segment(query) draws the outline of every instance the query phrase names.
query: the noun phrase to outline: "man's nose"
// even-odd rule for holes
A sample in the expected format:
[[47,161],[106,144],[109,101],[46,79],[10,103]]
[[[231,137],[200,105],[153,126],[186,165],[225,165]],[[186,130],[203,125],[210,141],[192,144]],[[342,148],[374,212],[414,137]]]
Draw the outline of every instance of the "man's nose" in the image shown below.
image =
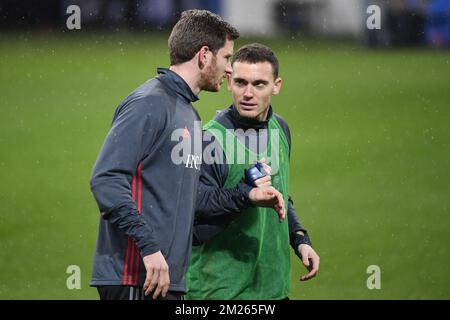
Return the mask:
[[253,91],[250,85],[247,85],[244,92],[244,97],[248,98],[252,98],[253,96]]
[[232,71],[232,68],[230,63],[228,62],[226,67],[225,72],[227,75],[231,75]]

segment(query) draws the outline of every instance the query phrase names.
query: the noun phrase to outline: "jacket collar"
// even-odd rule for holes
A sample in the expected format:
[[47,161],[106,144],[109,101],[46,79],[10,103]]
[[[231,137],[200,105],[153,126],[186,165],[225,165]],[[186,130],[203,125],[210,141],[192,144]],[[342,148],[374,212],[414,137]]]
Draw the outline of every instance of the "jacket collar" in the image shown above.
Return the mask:
[[199,100],[198,96],[194,94],[188,84],[176,73],[166,68],[156,68],[159,75],[158,78],[160,81],[176,93],[184,98],[188,103],[193,102]]
[[273,115],[272,107],[270,105],[269,108],[268,114],[266,120],[260,121],[256,119],[252,118],[248,118],[242,117],[239,113],[237,109],[233,104],[231,107],[230,105],[230,111],[229,113],[230,117],[234,124],[236,128],[248,129],[251,128],[258,130],[267,128],[269,120]]

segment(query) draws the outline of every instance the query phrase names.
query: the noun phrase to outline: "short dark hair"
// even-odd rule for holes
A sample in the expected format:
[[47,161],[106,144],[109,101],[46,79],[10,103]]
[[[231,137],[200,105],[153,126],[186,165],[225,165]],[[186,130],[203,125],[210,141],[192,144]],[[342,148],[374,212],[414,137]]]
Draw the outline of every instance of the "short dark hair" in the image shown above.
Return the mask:
[[211,51],[216,54],[218,50],[225,45],[226,40],[234,40],[238,38],[239,34],[237,30],[219,16],[206,10],[193,9],[185,11],[181,14],[181,17],[173,28],[168,41],[170,56],[170,61],[171,65],[177,65],[183,63],[192,59],[202,46],[208,46]]
[[268,47],[264,45],[257,43],[253,43],[240,47],[234,54],[231,59],[231,66],[236,62],[245,62],[250,63],[269,62],[272,66],[272,70],[275,80],[278,76],[279,72],[279,63],[277,58],[274,52]]

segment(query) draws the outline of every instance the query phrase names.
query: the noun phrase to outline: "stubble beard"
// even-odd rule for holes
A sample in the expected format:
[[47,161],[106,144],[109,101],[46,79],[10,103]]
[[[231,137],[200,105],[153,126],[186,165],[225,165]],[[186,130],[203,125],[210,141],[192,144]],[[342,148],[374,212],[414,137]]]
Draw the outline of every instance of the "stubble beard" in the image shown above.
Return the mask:
[[220,89],[220,79],[217,79],[217,73],[216,58],[213,58],[213,60],[211,64],[206,67],[204,73],[202,73],[199,86],[201,90],[211,92],[218,92]]

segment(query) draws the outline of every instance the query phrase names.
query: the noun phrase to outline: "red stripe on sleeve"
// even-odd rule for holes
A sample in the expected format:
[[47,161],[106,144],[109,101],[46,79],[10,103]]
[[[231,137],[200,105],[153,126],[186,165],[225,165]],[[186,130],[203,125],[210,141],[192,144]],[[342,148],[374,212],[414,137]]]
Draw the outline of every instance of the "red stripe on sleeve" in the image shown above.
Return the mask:
[[[130,270],[132,270],[132,264],[130,268],[128,266],[130,262],[129,261],[131,247],[132,243],[134,248],[134,241],[128,235],[128,243],[125,258],[124,270],[123,279],[123,284],[125,285],[130,281],[131,283],[131,279],[128,278],[131,277],[132,271],[130,273]],[[134,176],[132,180],[131,186],[132,190],[132,198],[135,203],[136,199],[136,176]]]
[[133,282],[133,268],[135,257],[134,259],[135,253],[135,248],[136,246],[134,241],[132,241],[132,250],[131,257],[130,262],[131,260],[130,268],[130,272],[128,282],[128,283],[130,286]]
[[[140,162],[137,169],[138,187],[138,214],[140,215],[142,211],[141,201],[142,197],[142,181],[141,168],[141,164]],[[138,248],[136,246],[136,262],[135,275],[134,284],[137,285],[138,278],[140,265],[140,253]]]
[[129,254],[131,242],[131,239],[128,235],[128,243],[126,253],[124,269],[123,281],[123,285],[125,285],[127,284],[127,280],[128,264]]

